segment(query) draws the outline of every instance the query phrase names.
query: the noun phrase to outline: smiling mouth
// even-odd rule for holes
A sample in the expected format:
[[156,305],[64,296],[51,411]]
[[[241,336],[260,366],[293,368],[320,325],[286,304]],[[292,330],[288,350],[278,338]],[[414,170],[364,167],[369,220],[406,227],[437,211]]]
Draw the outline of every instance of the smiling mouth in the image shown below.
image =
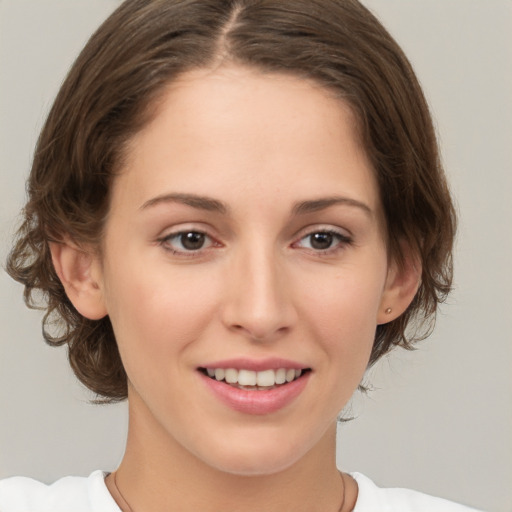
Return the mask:
[[300,369],[290,369],[283,368],[260,371],[255,371],[243,369],[226,368],[199,368],[199,371],[213,380],[219,381],[239,389],[255,391],[270,390],[290,383],[299,379],[312,370],[310,368]]

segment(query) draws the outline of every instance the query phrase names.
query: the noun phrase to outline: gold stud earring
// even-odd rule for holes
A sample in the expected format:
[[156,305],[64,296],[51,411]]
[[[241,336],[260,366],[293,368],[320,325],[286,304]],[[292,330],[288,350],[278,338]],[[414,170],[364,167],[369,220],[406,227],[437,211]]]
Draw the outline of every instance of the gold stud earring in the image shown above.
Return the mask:
[[386,314],[390,314],[392,312],[392,308],[388,307],[385,311]]

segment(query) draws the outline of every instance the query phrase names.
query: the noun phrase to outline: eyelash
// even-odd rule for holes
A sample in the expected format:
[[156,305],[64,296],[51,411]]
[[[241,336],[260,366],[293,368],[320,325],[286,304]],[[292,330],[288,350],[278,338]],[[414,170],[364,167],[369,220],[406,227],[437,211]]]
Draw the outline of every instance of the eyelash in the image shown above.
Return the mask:
[[333,229],[322,229],[320,228],[307,233],[291,246],[296,246],[304,240],[312,237],[315,235],[326,235],[332,237],[332,241],[337,243],[325,249],[304,248],[316,255],[333,255],[344,248],[353,244],[353,240],[350,236]]
[[[223,245],[216,241],[204,231],[191,229],[189,230],[183,230],[169,234],[158,239],[157,242],[167,251],[176,256],[186,258],[192,258],[201,256],[206,251],[212,247],[219,247]],[[335,244],[325,249],[316,249],[313,247],[305,248],[307,251],[319,256],[326,255],[333,255],[345,247],[353,244],[352,238],[341,232],[331,229],[316,229],[302,236],[295,242],[290,245],[293,247],[300,247],[300,242],[316,235],[324,235],[330,236]],[[207,248],[202,246],[197,249],[192,249],[188,250],[184,247],[183,249],[176,249],[171,246],[172,240],[178,239],[183,247],[183,235],[198,235],[209,241]]]
[[[186,230],[183,230],[169,234],[157,240],[157,241],[165,250],[178,257],[191,258],[201,256],[204,252],[206,250],[213,246],[220,246],[221,244],[217,242],[209,235],[203,231],[199,230],[190,229]],[[210,242],[207,247],[202,246],[195,250],[187,250],[186,248],[178,249],[173,248],[171,244],[173,239],[180,239],[185,235],[192,235],[190,234],[200,235]],[[180,242],[183,247],[183,239]]]

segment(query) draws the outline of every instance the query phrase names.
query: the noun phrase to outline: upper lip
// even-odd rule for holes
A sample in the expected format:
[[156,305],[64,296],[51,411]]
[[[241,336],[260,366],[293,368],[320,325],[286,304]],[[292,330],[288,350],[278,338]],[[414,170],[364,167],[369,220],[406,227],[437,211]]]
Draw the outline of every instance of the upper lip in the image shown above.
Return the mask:
[[238,370],[243,369],[255,371],[263,371],[271,369],[276,370],[282,368],[303,370],[309,368],[309,367],[298,362],[286,359],[280,358],[250,359],[251,358],[234,358],[209,362],[199,367],[202,368],[215,368],[224,369],[233,368]]

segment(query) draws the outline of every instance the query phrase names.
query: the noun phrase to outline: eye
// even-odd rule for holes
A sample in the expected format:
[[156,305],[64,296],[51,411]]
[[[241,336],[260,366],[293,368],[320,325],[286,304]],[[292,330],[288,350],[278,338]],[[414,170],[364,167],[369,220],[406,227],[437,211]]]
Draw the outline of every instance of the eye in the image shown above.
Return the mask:
[[214,245],[212,239],[205,233],[197,231],[183,231],[181,232],[175,233],[168,235],[159,241],[169,250],[176,253],[196,252]]
[[351,243],[350,237],[338,232],[331,230],[323,230],[310,233],[303,237],[293,245],[303,248],[309,249],[314,251],[323,252],[336,249],[343,245],[347,245]]

